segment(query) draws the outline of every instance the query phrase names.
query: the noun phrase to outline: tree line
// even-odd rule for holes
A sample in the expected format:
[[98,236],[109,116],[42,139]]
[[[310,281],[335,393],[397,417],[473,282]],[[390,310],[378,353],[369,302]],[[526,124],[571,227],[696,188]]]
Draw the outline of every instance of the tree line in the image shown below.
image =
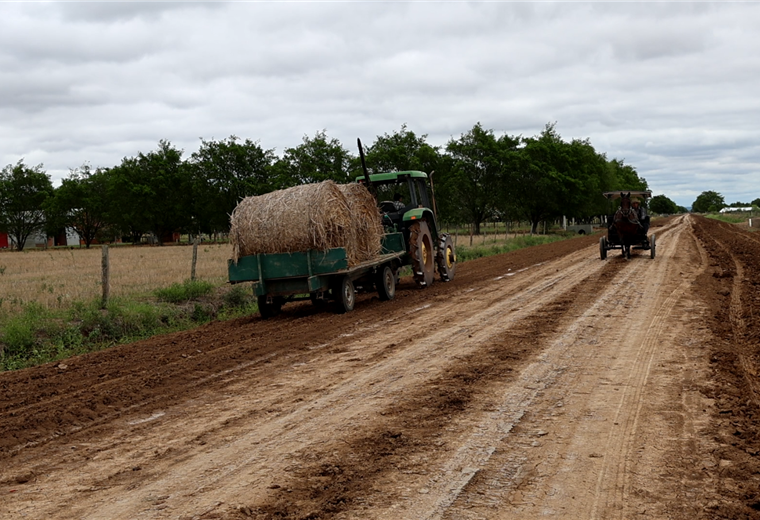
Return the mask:
[[[88,163],[72,170],[56,189],[42,166],[27,166],[23,160],[0,171],[0,229],[10,234],[21,247],[35,231],[57,236],[64,228],[74,229],[88,248],[94,241],[110,241],[119,236],[134,243],[149,232],[160,240],[170,232],[217,234],[229,231],[229,216],[240,199],[297,185],[328,180],[343,183],[351,182],[362,172],[358,155],[322,130],[278,156],[273,149],[264,149],[259,142],[233,136],[220,140],[202,140],[199,149],[188,156],[167,140],[160,140],[155,150],[124,158],[117,166],[92,168]],[[555,124],[547,124],[541,133],[532,137],[499,135],[479,124],[441,147],[428,144],[426,135],[417,135],[403,124],[399,130],[378,137],[364,149],[368,172],[419,170],[432,173],[438,208],[438,219],[445,223],[470,223],[479,234],[481,223],[492,220],[530,221],[534,232],[540,222],[565,216],[582,220],[611,212],[602,191],[649,189],[646,180],[630,165],[596,151],[588,139],[566,141],[558,134]]]

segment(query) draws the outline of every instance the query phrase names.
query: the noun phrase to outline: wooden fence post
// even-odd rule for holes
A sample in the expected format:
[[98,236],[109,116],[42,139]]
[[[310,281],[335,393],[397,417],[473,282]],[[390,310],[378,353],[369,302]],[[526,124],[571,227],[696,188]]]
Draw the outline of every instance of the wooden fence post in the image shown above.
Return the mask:
[[191,281],[194,281],[196,278],[196,273],[197,255],[199,240],[197,235],[194,239],[193,244],[192,264],[191,267]]
[[101,308],[104,309],[107,307],[110,289],[110,279],[109,250],[108,245],[102,245],[102,295]]

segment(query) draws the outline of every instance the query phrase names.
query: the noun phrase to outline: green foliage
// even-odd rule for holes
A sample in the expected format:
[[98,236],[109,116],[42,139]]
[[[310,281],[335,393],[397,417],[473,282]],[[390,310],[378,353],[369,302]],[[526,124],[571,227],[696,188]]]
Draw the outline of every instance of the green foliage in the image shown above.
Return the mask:
[[743,216],[732,215],[726,214],[718,214],[720,213],[715,214],[705,215],[710,218],[728,223],[734,224],[743,223],[747,221],[747,217]]
[[283,158],[276,162],[273,168],[278,188],[332,180],[338,183],[345,183],[350,182],[349,169],[351,157],[349,153],[336,138],[327,138],[325,130],[315,133],[314,138],[303,136],[303,141],[298,147],[286,149]]
[[[371,174],[377,173],[414,170],[423,171],[428,173],[439,170],[440,155],[437,147],[430,146],[426,141],[427,135],[418,137],[403,124],[399,131],[394,131],[392,135],[386,134],[377,137],[375,141],[366,151],[365,155],[367,168]],[[359,162],[353,161],[352,170],[360,171],[361,166]]]
[[249,305],[253,302],[253,294],[250,288],[242,285],[234,285],[231,290],[224,294],[223,299],[225,307],[232,308],[243,308]]
[[714,191],[703,191],[697,198],[692,205],[692,211],[699,213],[716,212],[726,206],[724,198],[722,195]]
[[68,178],[63,179],[61,186],[56,189],[54,195],[50,200],[48,206],[49,215],[53,217],[54,224],[48,232],[53,232],[66,227],[72,228],[85,243],[86,248],[90,248],[93,241],[106,223],[107,213],[109,207],[107,194],[108,186],[108,176],[105,170],[98,169],[94,171],[86,164],[80,168],[72,170]]
[[260,145],[249,140],[242,142],[234,135],[225,140],[219,141],[201,141],[201,148],[191,156],[190,164],[193,180],[193,220],[201,232],[225,232],[229,230],[229,216],[242,198],[266,193],[275,188],[271,171],[275,158],[273,150],[264,150]]
[[652,197],[648,204],[648,207],[651,212],[659,214],[675,214],[679,212],[677,204],[673,201],[664,195],[659,195]]
[[46,202],[53,194],[53,187],[49,176],[43,170],[41,165],[29,167],[20,161],[15,165],[8,165],[0,171],[0,230],[5,231],[14,239],[16,249],[23,250],[27,238],[35,232],[43,230],[45,224],[46,216],[44,211]]
[[[48,177],[39,167],[29,168],[20,163],[3,169],[1,183],[23,176],[28,186],[37,183],[29,192],[41,195],[40,200],[24,203],[16,215],[21,215],[26,227],[12,231],[9,218],[10,199],[18,199],[7,185],[0,186],[0,228],[22,235],[46,226],[49,232],[58,232],[65,227],[74,228],[88,246],[95,239],[108,241],[117,233],[135,242],[150,231],[160,240],[176,231],[222,233],[229,231],[229,215],[241,198],[291,186],[331,179],[339,183],[350,182],[360,171],[359,158],[321,130],[312,137],[306,136],[298,147],[286,148],[280,159],[257,142],[232,136],[221,141],[201,140],[200,148],[185,161],[181,151],[162,139],[155,150],[124,158],[119,165],[92,170],[86,165],[72,171],[47,204],[45,200],[53,191]],[[428,144],[426,135],[418,136],[404,124],[396,131],[378,136],[366,150],[367,165],[370,172],[416,170],[433,174],[439,222],[474,224],[477,233],[483,221],[493,218],[502,220],[529,219],[535,228],[540,221],[561,217],[583,219],[610,211],[600,192],[618,190],[646,190],[648,182],[631,166],[598,153],[587,139],[563,140],[551,122],[535,137],[499,135],[478,123],[440,150]]]
[[[238,286],[236,290],[230,291],[220,298],[224,304],[209,302],[194,302],[191,307],[186,304],[186,300],[178,301],[176,305],[123,298],[111,299],[106,309],[101,309],[99,299],[88,302],[73,302],[69,308],[54,310],[46,309],[33,302],[24,304],[21,312],[14,314],[0,314],[0,371],[20,368],[97,350],[119,343],[133,341],[159,334],[193,327],[219,317],[228,318],[256,311],[249,287]],[[197,284],[204,294],[208,294],[208,283]],[[191,291],[178,290],[186,296]]]
[[464,262],[478,258],[500,254],[524,248],[558,241],[568,239],[568,236],[560,235],[525,235],[507,241],[503,244],[479,246],[468,247],[460,246],[457,250],[457,262]]
[[192,186],[187,164],[182,161],[182,151],[175,148],[167,141],[161,140],[157,150],[144,154],[140,152],[136,158],[124,158],[121,165],[109,170],[108,196],[111,201],[109,219],[122,233],[132,235],[133,240],[138,239],[144,232],[153,231],[161,244],[165,235],[191,225],[191,202]]
[[46,310],[41,306],[33,302],[25,306],[24,310],[21,314],[11,317],[5,324],[0,335],[0,345],[3,357],[13,357],[40,347],[40,340],[50,327],[42,325],[46,322],[48,314]]
[[209,282],[202,280],[186,280],[182,283],[173,284],[169,287],[156,290],[154,293],[159,300],[172,303],[177,303],[184,302],[204,296],[210,293],[214,289],[214,285]]
[[451,198],[450,203],[457,206],[462,217],[475,226],[475,232],[479,235],[481,223],[493,216],[500,200],[503,172],[501,157],[503,148],[515,148],[517,143],[509,137],[496,138],[493,131],[484,129],[478,122],[470,131],[461,135],[459,139],[451,139],[445,148],[451,159],[451,170],[444,186],[445,192]]

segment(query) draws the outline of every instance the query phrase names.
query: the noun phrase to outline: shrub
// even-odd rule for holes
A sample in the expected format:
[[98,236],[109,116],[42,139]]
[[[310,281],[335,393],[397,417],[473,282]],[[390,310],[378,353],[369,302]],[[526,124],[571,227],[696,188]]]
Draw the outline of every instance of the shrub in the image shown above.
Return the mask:
[[234,285],[231,290],[224,294],[223,298],[224,306],[230,308],[242,308],[250,305],[253,301],[252,290],[251,292],[250,287],[246,287],[242,285]]
[[23,310],[20,314],[10,317],[4,325],[0,337],[0,343],[3,357],[27,357],[32,354],[34,350],[42,344],[42,339],[55,327],[47,318],[47,311],[39,304],[32,302],[25,305]]
[[180,303],[195,299],[208,294],[214,289],[214,285],[209,282],[201,280],[187,280],[180,284],[174,284],[167,288],[156,290],[154,293],[159,300],[174,303]]

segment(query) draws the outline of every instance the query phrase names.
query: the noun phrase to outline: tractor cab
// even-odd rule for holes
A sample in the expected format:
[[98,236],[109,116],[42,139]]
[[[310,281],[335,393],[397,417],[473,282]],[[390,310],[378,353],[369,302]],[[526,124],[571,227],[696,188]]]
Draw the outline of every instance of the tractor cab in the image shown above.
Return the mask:
[[[402,232],[412,221],[425,219],[431,227],[435,239],[437,235],[431,195],[428,191],[428,175],[420,171],[404,171],[369,175],[372,189],[375,193],[378,201],[378,206],[383,216],[383,223],[386,228]],[[366,178],[363,174],[355,180],[361,184],[366,185]]]
[[435,215],[435,201],[428,175],[420,171],[407,171],[371,174],[365,170],[364,175],[357,177],[356,182],[367,186],[375,196],[382,216],[382,223],[387,233],[402,232],[408,255],[407,260],[412,267],[414,279],[421,286],[429,286],[433,282],[435,268],[444,282],[454,278],[456,259],[453,242],[447,233],[442,233],[438,227]]

